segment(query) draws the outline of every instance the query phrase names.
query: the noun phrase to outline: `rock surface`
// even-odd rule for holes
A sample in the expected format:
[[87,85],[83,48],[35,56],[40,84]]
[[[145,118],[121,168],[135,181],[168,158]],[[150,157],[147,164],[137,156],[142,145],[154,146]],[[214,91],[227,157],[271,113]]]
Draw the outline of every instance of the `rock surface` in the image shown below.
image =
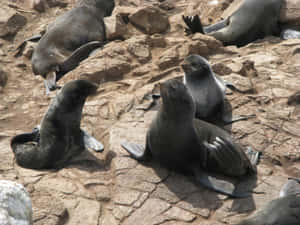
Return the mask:
[[[87,151],[59,170],[51,170],[37,171],[20,168],[15,162],[10,147],[10,140],[14,135],[31,131],[41,120],[55,92],[46,97],[42,78],[34,76],[31,69],[30,57],[34,44],[27,46],[21,57],[14,59],[15,48],[26,38],[38,33],[59,15],[72,7],[74,0],[68,0],[66,8],[59,7],[47,8],[43,14],[34,11],[24,10],[22,1],[15,1],[16,7],[11,9],[27,19],[27,24],[18,31],[12,40],[0,40],[0,68],[9,76],[0,92],[0,179],[15,181],[24,185],[30,194],[33,206],[33,220],[35,225],[73,225],[77,224],[98,225],[146,224],[173,225],[220,225],[231,224],[253,213],[267,202],[278,196],[281,187],[290,175],[300,177],[299,126],[300,110],[299,106],[300,74],[299,54],[300,40],[281,40],[276,37],[268,37],[250,44],[242,48],[231,46],[223,47],[221,43],[212,37],[200,34],[185,36],[181,14],[200,13],[207,19],[206,24],[218,20],[232,0],[219,1],[217,5],[211,4],[212,0],[197,0],[193,1],[179,0],[174,1],[142,0],[119,0],[114,15],[119,15],[126,20],[141,8],[156,7],[170,22],[170,27],[162,33],[149,34],[125,20],[127,31],[123,39],[110,42],[95,52],[75,69],[64,76],[58,83],[63,86],[67,81],[84,77],[100,84],[97,94],[87,99],[83,112],[81,127],[106,145],[103,154]],[[187,177],[168,170],[153,162],[139,163],[130,157],[119,145],[124,139],[144,144],[147,129],[156,113],[156,110],[142,110],[152,105],[149,95],[158,92],[159,83],[171,78],[182,79],[183,72],[179,66],[185,56],[192,53],[200,54],[208,59],[216,73],[237,86],[243,93],[228,91],[227,98],[231,103],[234,115],[256,115],[256,118],[232,124],[232,134],[241,144],[262,152],[256,181],[245,179],[239,186],[253,189],[253,195],[245,199],[231,199],[196,185]],[[9,17],[9,10],[4,16]]]
[[0,180],[0,224],[28,225],[33,225],[32,214],[32,207],[30,198],[28,193],[22,185],[11,181],[5,180]]

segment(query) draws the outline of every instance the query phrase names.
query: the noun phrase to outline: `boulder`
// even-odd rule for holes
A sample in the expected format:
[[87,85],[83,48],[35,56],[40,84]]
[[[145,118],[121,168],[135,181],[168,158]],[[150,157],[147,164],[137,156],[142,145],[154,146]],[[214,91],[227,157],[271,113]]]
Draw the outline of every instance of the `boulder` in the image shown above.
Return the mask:
[[5,180],[1,180],[0,183],[0,224],[27,225],[33,225],[32,216],[32,206],[30,198],[28,193],[22,185],[14,182]]
[[162,33],[166,32],[170,25],[169,22],[168,17],[165,12],[156,7],[150,6],[146,7],[141,8],[131,15],[129,16],[129,20],[133,25],[147,34]]
[[20,14],[15,10],[5,5],[1,5],[0,8],[0,37],[5,39],[9,39],[13,38],[20,29],[27,23],[27,19],[22,15]]

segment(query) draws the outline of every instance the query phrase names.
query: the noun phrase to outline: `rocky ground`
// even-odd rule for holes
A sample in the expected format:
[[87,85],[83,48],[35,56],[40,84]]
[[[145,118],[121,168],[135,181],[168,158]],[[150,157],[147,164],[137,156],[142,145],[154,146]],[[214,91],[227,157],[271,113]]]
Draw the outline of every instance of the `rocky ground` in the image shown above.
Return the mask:
[[[33,203],[34,225],[74,225],[85,224],[89,225],[142,224],[178,225],[187,224],[216,225],[231,224],[250,214],[278,195],[280,188],[289,176],[300,176],[300,121],[300,111],[296,104],[287,105],[288,97],[300,89],[300,40],[282,40],[276,37],[267,37],[241,48],[233,46],[223,47],[220,42],[208,36],[197,34],[185,37],[181,15],[199,13],[205,23],[217,21],[232,1],[223,1],[215,6],[210,1],[164,0],[132,0],[120,1],[117,11],[129,16],[130,22],[127,26],[126,40],[109,42],[102,50],[96,52],[76,69],[65,76],[58,84],[64,85],[67,81],[84,77],[100,84],[97,95],[88,99],[85,105],[81,125],[90,133],[105,144],[105,151],[101,153],[87,151],[75,159],[63,169],[39,171],[24,169],[16,164],[10,148],[10,140],[14,135],[29,131],[40,122],[55,92],[46,97],[42,79],[33,75],[31,68],[30,57],[34,44],[29,44],[20,58],[14,57],[16,47],[26,38],[38,33],[57,16],[72,7],[74,0],[64,0],[41,13],[36,11],[19,1],[8,1],[0,6],[0,107],[0,179],[12,180],[23,184],[29,192]],[[247,179],[241,183],[241,187],[253,188],[253,195],[245,199],[231,199],[207,190],[194,184],[186,177],[161,167],[154,162],[141,164],[130,158],[120,146],[120,142],[125,139],[143,144],[147,127],[156,112],[141,110],[151,104],[146,96],[156,91],[158,83],[173,77],[181,77],[183,73],[179,65],[185,56],[196,53],[206,57],[211,63],[215,72],[242,89],[243,93],[228,91],[227,97],[232,105],[234,114],[243,115],[255,114],[256,118],[236,123],[231,127],[234,136],[243,146],[250,146],[262,153],[257,180]],[[147,26],[138,31],[139,11],[142,6],[153,6],[160,9],[146,22]],[[145,17],[150,14],[150,9],[142,13]]]

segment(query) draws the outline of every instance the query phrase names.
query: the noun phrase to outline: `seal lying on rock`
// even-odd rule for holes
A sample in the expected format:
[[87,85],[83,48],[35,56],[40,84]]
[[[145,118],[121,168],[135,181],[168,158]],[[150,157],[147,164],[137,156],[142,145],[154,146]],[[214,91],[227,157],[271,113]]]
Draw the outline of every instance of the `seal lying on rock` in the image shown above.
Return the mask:
[[268,204],[253,215],[235,225],[300,225],[300,178],[291,178],[283,187],[280,193],[280,197],[268,203]]
[[[73,69],[84,59],[88,57],[93,50],[102,46],[106,40],[106,33],[104,21],[104,17],[111,15],[115,5],[114,0],[82,0],[74,8],[56,18],[56,20],[48,26],[45,34],[32,37],[24,41],[40,39],[37,46],[34,51],[32,57],[32,68],[35,75],[40,75],[46,79],[45,83],[47,94],[50,90],[55,89],[55,84],[64,74]],[[25,47],[21,44],[18,48]]]
[[184,78],[184,83],[187,87],[195,103],[196,109],[196,118],[219,125],[224,125],[238,121],[242,120],[246,120],[252,116],[248,117],[244,117],[238,116],[231,118],[231,112],[225,112],[225,100],[226,90],[227,86],[234,87],[232,84],[226,82],[220,77],[214,74],[207,60],[202,57],[198,55],[191,55],[186,57],[184,61],[181,66],[185,73]]
[[40,128],[35,128],[32,133],[22,134],[14,137],[11,141],[11,147],[15,155],[16,160],[19,165],[26,168],[37,169],[55,168],[60,167],[71,158],[78,155],[86,148],[91,148],[97,151],[103,151],[103,145],[96,140],[84,131],[80,129],[80,124],[82,111],[85,101],[88,96],[96,93],[97,85],[94,84],[86,80],[69,81],[52,101],[50,106],[41,123]]
[[244,0],[240,7],[229,17],[211,26],[203,27],[198,15],[193,17],[187,17],[183,16],[183,20],[189,28],[192,33],[198,32],[207,34],[212,36],[221,41],[225,45],[233,45],[242,46],[247,44],[251,42],[269,35],[274,35],[278,36],[280,33],[279,19],[280,17],[280,11],[282,4],[282,0]]
[[234,142],[230,135],[225,131],[212,124],[194,118],[196,110],[194,102],[186,86],[181,82],[177,80],[170,80],[160,85],[160,90],[162,98],[162,106],[148,129],[146,141],[146,148],[137,144],[126,142],[122,142],[122,147],[129,152],[132,157],[138,160],[144,160],[152,156],[168,168],[174,169],[187,174],[192,174],[197,182],[215,191],[234,197],[244,197],[248,194],[240,194],[235,192],[235,187],[232,183],[209,176],[204,171],[212,172],[234,177],[243,177],[250,174],[256,174],[256,165],[258,158],[258,154],[256,151],[252,156],[251,162],[240,146]]

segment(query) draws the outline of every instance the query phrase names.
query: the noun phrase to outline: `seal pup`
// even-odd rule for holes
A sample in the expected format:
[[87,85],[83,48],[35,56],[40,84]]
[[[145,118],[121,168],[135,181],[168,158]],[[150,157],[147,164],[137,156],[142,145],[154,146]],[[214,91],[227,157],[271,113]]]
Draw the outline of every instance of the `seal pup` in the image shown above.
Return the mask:
[[224,130],[214,125],[198,119],[194,117],[196,110],[194,102],[186,86],[181,82],[177,80],[169,80],[159,86],[162,99],[162,104],[156,116],[153,120],[148,130],[146,138],[146,147],[125,141],[120,144],[134,158],[138,160],[146,160],[152,157],[159,161],[163,165],[171,169],[193,176],[195,181],[213,190],[232,197],[244,197],[249,196],[249,193],[237,193],[235,187],[232,183],[208,175],[205,171],[216,173],[232,177],[243,177],[246,175],[256,174],[256,165],[258,158],[258,153],[254,153],[251,161],[239,145],[235,143],[230,135]]
[[[81,61],[88,57],[93,50],[102,46],[106,40],[106,33],[104,21],[104,17],[111,15],[115,5],[114,0],[81,0],[75,7],[63,14],[57,17],[54,22],[49,25],[45,33],[41,37],[32,55],[32,70],[35,75],[41,75],[45,80],[45,84],[47,93],[51,90],[55,89],[55,84],[64,74],[78,66]],[[33,40],[39,40],[39,35],[32,37]],[[22,43],[18,48],[23,48]],[[32,40],[30,38],[24,41]]]
[[291,178],[283,187],[280,192],[280,197],[271,201],[268,204],[253,215],[235,225],[300,225],[300,178]]
[[11,141],[11,146],[17,162],[22,167],[34,169],[40,169],[59,168],[67,161],[73,157],[78,155],[86,148],[91,148],[97,151],[103,151],[103,145],[84,131],[80,129],[80,124],[83,106],[87,97],[96,93],[98,86],[86,80],[75,80],[67,83],[52,101],[48,110],[42,120],[40,127],[35,128],[32,133],[23,134],[15,136]]
[[242,120],[246,120],[254,116],[243,117],[241,116],[235,116],[233,119],[230,112],[226,112],[225,107],[230,102],[225,102],[226,98],[226,89],[228,85],[231,88],[237,89],[231,84],[225,81],[220,77],[214,74],[208,61],[204,58],[199,55],[192,54],[185,58],[183,63],[180,65],[185,73],[183,80],[183,82],[187,87],[195,103],[196,109],[196,118],[212,123],[219,125],[220,124],[224,125],[228,124]]
[[282,4],[282,0],[244,0],[238,9],[229,17],[211,26],[203,27],[198,15],[191,17],[187,17],[183,16],[184,21],[192,33],[200,32],[201,33],[210,35],[221,41],[225,45],[236,45],[239,47],[243,46],[251,42],[269,35],[274,35],[279,36],[280,32],[280,28],[279,21],[280,11]]

